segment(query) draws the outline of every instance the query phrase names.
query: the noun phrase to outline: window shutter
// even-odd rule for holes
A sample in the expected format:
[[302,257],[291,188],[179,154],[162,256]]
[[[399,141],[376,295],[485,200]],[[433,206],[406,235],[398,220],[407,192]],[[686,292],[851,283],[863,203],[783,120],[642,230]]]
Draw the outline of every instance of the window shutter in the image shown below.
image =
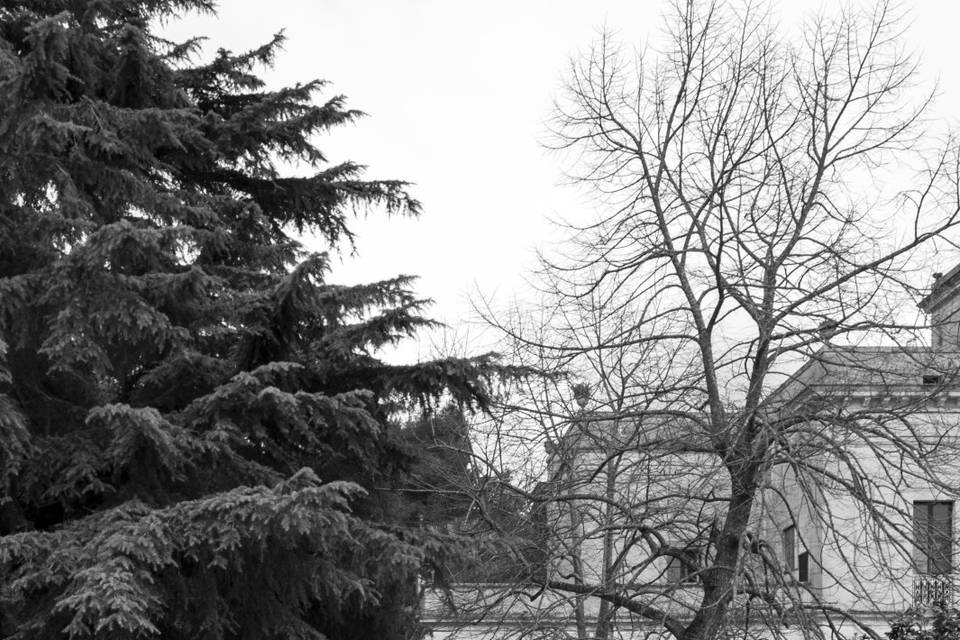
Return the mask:
[[795,543],[796,533],[796,527],[792,525],[783,530],[782,535],[783,556],[786,569],[791,572],[796,569],[796,547]]
[[809,556],[808,552],[804,551],[798,555],[797,572],[797,580],[801,583],[809,583]]
[[676,584],[680,582],[681,576],[681,567],[676,558],[670,557],[668,562],[666,574],[667,583],[672,584]]
[[914,502],[913,507],[913,525],[916,554],[915,560],[919,570],[926,574],[929,570],[929,557],[928,553],[929,547],[928,533],[929,529],[928,506],[927,502]]
[[931,505],[930,532],[930,557],[931,561],[930,574],[936,574],[949,573],[952,569],[952,502],[938,502]]

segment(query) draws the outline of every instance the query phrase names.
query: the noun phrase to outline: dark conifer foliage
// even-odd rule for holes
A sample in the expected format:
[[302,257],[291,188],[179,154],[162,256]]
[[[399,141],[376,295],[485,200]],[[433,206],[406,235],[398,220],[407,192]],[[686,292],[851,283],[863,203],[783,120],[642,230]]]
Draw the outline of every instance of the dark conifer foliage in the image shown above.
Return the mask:
[[399,439],[416,457],[403,481],[404,512],[408,521],[444,526],[459,525],[470,517],[471,508],[475,506],[475,498],[478,484],[473,463],[473,452],[468,421],[461,408],[451,403],[436,411],[425,411],[416,420],[404,426]]
[[[219,52],[210,62],[197,64],[196,42],[170,43],[151,33],[151,25],[177,12],[213,10],[208,0],[0,0],[0,562],[0,622],[3,638],[288,638],[405,637],[415,628],[415,578],[423,563],[440,563],[457,548],[433,528],[407,525],[376,496],[395,487],[412,464],[391,420],[397,407],[444,397],[482,408],[489,357],[390,367],[376,358],[376,349],[430,325],[407,277],[353,287],[327,283],[328,257],[305,254],[291,233],[301,230],[324,237],[332,249],[353,247],[348,218],[358,207],[414,215],[419,208],[402,181],[364,181],[360,164],[329,164],[314,143],[316,135],[359,117],[339,96],[315,105],[323,81],[270,91],[255,73],[273,62],[283,38],[248,53]],[[315,171],[303,178],[282,174],[278,162],[306,161]]]

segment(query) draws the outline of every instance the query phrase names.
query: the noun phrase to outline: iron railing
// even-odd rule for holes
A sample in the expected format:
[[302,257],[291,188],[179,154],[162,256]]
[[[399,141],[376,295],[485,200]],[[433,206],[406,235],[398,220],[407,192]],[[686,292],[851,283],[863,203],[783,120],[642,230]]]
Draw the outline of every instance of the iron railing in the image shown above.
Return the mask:
[[953,574],[940,574],[938,575],[919,575],[915,577],[913,585],[913,597],[915,606],[929,606],[939,604],[953,605],[956,591]]

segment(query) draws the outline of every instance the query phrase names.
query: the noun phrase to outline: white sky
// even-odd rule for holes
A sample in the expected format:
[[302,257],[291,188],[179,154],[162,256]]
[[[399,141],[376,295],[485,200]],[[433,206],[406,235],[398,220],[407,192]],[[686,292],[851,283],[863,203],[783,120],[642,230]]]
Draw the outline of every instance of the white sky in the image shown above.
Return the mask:
[[[660,0],[529,0],[469,2],[445,0],[222,0],[218,17],[191,15],[166,26],[168,37],[209,36],[209,45],[238,51],[256,47],[284,28],[288,39],[274,69],[263,73],[271,87],[322,78],[332,82],[330,93],[346,94],[349,106],[370,114],[356,125],[336,130],[318,143],[332,161],[353,160],[369,166],[368,178],[400,178],[415,183],[411,191],[423,204],[423,215],[415,220],[370,218],[352,225],[358,235],[358,257],[344,257],[331,280],[349,284],[390,277],[402,273],[420,275],[418,293],[436,300],[431,315],[456,327],[473,317],[470,296],[478,290],[504,298],[523,291],[523,273],[534,264],[533,253],[553,233],[548,218],[575,217],[589,211],[589,201],[562,183],[560,160],[543,149],[545,123],[571,57],[589,46],[604,23],[619,32],[626,43],[638,43],[661,28],[660,14],[668,5]],[[916,0],[906,44],[922,53],[924,77],[940,81],[941,95],[933,115],[951,117],[960,112],[960,74],[957,70],[960,3],[948,0]],[[818,8],[820,1],[781,2],[784,26],[793,24],[804,12]],[[429,356],[430,345],[410,343],[390,358],[409,359]],[[951,263],[932,267],[946,272]]]

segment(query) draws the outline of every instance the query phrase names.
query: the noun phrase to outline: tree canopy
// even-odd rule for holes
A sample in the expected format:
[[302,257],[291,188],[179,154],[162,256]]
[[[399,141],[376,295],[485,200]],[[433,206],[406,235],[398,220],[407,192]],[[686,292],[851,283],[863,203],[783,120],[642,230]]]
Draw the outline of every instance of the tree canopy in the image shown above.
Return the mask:
[[517,362],[555,374],[517,386],[497,419],[475,431],[492,445],[478,454],[478,473],[514,478],[511,489],[545,506],[529,512],[526,532],[544,532],[545,573],[530,572],[523,542],[514,543],[515,577],[496,597],[527,591],[538,604],[527,625],[514,623],[528,604],[483,606],[480,615],[500,615],[502,637],[575,629],[578,638],[610,638],[634,632],[691,640],[737,637],[883,637],[878,622],[910,600],[907,578],[943,566],[944,515],[918,518],[914,502],[957,500],[958,420],[949,399],[958,391],[957,286],[960,270],[934,275],[934,290],[928,289],[931,266],[953,266],[960,215],[960,147],[950,126],[930,116],[931,92],[923,88],[917,60],[905,47],[906,16],[894,1],[824,8],[791,29],[778,23],[776,3],[729,0],[670,2],[660,31],[640,47],[625,45],[609,30],[572,61],[550,125],[572,181],[591,195],[594,212],[563,226],[568,240],[544,254],[536,279],[542,302],[486,315],[504,334],[504,350]]
[[[396,409],[446,398],[472,408],[484,407],[492,356],[395,366],[378,359],[377,350],[431,325],[408,276],[353,287],[328,283],[329,255],[306,253],[295,237],[302,232],[322,237],[333,251],[354,245],[348,219],[358,207],[413,216],[421,209],[403,181],[363,179],[363,165],[328,162],[315,137],[361,116],[338,95],[316,105],[324,80],[269,89],[257,71],[272,64],[284,37],[242,54],[223,50],[200,63],[200,39],[178,44],[159,37],[152,26],[180,11],[212,11],[209,0],[32,0],[0,2],[0,573],[0,627],[4,638],[306,638],[410,635],[416,620],[416,576],[425,562],[439,562],[456,547],[450,534],[401,522],[379,500],[414,463],[397,436]],[[285,169],[290,166],[310,167],[304,176]]]

